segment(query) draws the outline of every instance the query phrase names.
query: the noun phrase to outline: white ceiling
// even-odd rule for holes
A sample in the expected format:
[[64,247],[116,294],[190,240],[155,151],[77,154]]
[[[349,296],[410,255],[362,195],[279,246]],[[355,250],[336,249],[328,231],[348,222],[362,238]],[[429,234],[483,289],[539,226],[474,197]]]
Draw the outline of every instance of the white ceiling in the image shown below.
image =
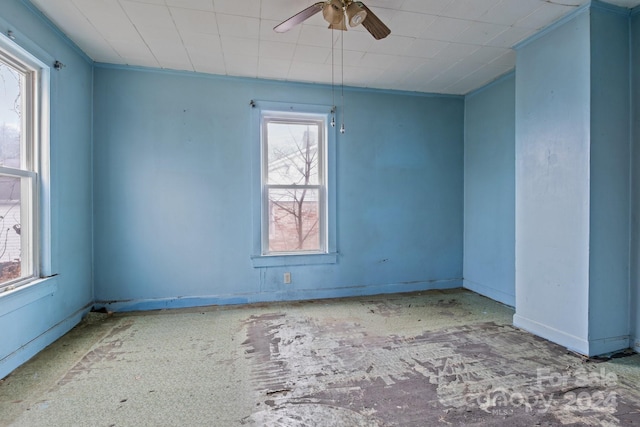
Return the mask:
[[[96,62],[192,71],[224,75],[320,83],[332,83],[332,61],[335,65],[334,80],[339,83],[342,76],[339,65],[344,54],[344,84],[353,86],[449,94],[465,94],[484,85],[512,69],[515,63],[514,45],[570,13],[590,0],[370,0],[363,2],[393,31],[387,38],[377,41],[361,26],[347,32],[335,31],[333,59],[331,45],[332,33],[319,13],[287,33],[279,34],[271,30],[274,26],[318,0],[30,0],[90,57]],[[609,0],[608,3],[630,8],[640,5],[640,0]]]

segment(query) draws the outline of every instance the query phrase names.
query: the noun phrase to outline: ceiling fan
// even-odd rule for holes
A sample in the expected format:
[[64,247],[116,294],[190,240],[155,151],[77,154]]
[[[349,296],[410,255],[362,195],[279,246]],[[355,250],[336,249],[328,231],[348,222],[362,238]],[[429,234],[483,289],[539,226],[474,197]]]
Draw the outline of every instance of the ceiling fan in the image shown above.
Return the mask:
[[328,22],[331,29],[347,30],[346,21],[352,27],[362,24],[369,33],[377,40],[387,37],[391,32],[390,30],[369,8],[360,1],[344,0],[327,0],[318,2],[312,5],[274,27],[274,31],[281,33],[289,30],[316,14],[322,11],[324,19]]

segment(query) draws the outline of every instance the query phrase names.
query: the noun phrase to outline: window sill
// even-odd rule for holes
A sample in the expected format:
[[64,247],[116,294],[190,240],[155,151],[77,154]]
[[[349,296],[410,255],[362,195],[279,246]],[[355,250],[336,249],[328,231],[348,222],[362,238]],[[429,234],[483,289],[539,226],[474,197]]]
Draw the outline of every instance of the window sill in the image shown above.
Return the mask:
[[296,266],[328,264],[336,264],[338,253],[328,253],[326,254],[311,254],[289,255],[267,255],[253,256],[251,257],[254,268],[263,267]]
[[57,280],[54,278],[45,278],[43,279],[37,279],[30,283],[5,292],[0,292],[0,317],[4,316],[27,305],[47,296],[54,294],[57,289]]

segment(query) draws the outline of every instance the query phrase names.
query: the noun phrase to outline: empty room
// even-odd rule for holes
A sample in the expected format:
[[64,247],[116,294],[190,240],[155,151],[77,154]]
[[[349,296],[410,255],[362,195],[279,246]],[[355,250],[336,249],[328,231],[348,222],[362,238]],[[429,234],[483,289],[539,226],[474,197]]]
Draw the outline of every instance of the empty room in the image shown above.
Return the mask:
[[640,102],[640,0],[326,0],[0,0],[0,426],[615,426],[640,425]]

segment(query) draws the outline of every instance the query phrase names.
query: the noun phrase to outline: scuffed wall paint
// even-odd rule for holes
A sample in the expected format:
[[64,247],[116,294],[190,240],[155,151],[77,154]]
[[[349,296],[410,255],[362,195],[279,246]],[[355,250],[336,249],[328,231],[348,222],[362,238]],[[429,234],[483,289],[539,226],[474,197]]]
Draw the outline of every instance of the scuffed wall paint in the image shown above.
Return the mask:
[[[355,295],[462,286],[463,98],[417,95],[376,91],[349,90],[345,93],[347,133],[337,139],[336,192],[338,262],[334,264],[256,268],[251,263],[253,235],[251,151],[259,148],[258,140],[252,140],[250,99],[307,104],[331,104],[331,91],[329,87],[102,66],[95,69],[95,281],[97,301],[113,304],[114,308],[196,305],[234,301],[260,301]],[[283,284],[283,272],[291,272],[292,284]]]

